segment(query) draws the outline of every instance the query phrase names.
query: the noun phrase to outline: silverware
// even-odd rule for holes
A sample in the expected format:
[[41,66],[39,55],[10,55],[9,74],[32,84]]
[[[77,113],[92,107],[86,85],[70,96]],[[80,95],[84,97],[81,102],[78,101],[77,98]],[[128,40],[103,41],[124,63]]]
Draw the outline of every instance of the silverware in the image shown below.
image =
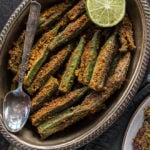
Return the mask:
[[41,5],[38,3],[34,1],[32,1],[30,7],[30,11],[27,24],[25,37],[23,53],[22,60],[21,70],[19,75],[18,88],[15,90],[8,92],[5,97],[3,103],[3,120],[6,127],[10,132],[17,132],[21,130],[25,124],[28,118],[30,111],[30,99],[29,95],[24,92],[22,87],[23,85],[23,81],[25,74],[25,73],[29,58],[29,54],[31,50],[35,34],[38,22],[38,18],[40,14]]

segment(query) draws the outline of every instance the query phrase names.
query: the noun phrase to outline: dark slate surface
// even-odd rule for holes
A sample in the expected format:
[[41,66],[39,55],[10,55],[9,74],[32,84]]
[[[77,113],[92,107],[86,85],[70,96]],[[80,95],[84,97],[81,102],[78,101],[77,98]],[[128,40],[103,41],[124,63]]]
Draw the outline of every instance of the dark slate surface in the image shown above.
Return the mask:
[[[149,86],[150,80],[147,75],[149,73],[147,73],[143,82],[143,86],[142,84],[141,87],[139,91],[136,95],[132,102],[128,107],[121,117],[115,122],[115,124],[110,127],[107,131],[92,142],[85,146],[79,149],[80,150],[121,150],[121,146],[124,133],[130,118],[133,113],[137,107],[146,96],[147,95],[150,93],[150,84]],[[22,0],[0,0],[0,32],[11,14],[21,1]],[[17,150],[13,148],[12,148],[9,143],[5,140],[3,136],[0,133],[0,149],[3,150],[8,150],[12,149]]]

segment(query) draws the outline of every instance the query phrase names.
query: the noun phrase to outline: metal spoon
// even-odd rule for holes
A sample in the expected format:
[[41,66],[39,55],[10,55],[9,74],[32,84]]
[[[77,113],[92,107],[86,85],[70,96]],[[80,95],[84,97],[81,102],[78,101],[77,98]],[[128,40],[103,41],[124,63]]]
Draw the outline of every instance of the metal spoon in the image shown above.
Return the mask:
[[38,2],[32,1],[31,1],[29,17],[28,18],[26,30],[25,37],[23,52],[21,70],[19,76],[18,87],[17,89],[9,92],[6,95],[3,102],[3,120],[6,127],[10,132],[17,132],[21,130],[25,124],[28,118],[30,111],[30,99],[29,95],[24,92],[22,87],[27,65],[28,64],[29,56],[32,46],[36,30],[38,22],[38,18],[40,14],[41,6]]

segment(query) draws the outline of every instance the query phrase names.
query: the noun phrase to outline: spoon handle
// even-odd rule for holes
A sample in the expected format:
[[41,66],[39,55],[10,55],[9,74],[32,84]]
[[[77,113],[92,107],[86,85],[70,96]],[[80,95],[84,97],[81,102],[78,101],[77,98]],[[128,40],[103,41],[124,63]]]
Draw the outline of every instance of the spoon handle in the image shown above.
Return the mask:
[[32,48],[33,43],[36,31],[38,23],[38,19],[40,14],[41,6],[38,2],[34,1],[31,1],[30,10],[28,19],[26,29],[24,45],[23,50],[22,62],[21,69],[19,76],[18,88],[19,87],[22,91],[22,86],[26,70],[27,65],[29,60],[30,52]]

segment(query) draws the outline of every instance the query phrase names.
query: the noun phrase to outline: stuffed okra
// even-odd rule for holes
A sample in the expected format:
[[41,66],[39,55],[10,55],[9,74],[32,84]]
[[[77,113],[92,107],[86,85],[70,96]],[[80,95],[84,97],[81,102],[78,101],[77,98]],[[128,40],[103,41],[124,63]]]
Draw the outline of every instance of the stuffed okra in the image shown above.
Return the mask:
[[27,73],[25,77],[24,83],[28,88],[32,82],[35,76],[39,70],[42,65],[45,61],[46,60],[49,53],[49,50],[47,48],[48,41],[49,43],[56,35],[59,29],[59,27],[57,27],[53,29],[43,35],[41,39],[39,39],[39,40],[34,46],[31,52],[29,61],[27,69]]
[[130,20],[127,15],[126,15],[123,20],[121,26],[119,30],[119,39],[121,44],[121,48],[119,50],[122,52],[127,52],[129,50],[135,50],[136,47],[134,42],[133,33],[132,24]]
[[95,32],[95,33],[92,39],[92,41],[91,39],[85,47],[83,54],[81,58],[81,61],[79,69],[76,72],[77,77],[78,75],[78,81],[86,85],[88,85],[90,81],[93,71],[96,61],[97,57],[97,55],[100,43],[100,31],[99,31]]
[[[51,7],[47,10],[42,13],[39,19],[39,25],[37,33],[41,33],[42,32],[48,28],[49,25],[50,27],[52,23],[55,22],[60,19],[60,20],[55,26],[52,30],[48,31],[44,37],[41,39],[47,39],[48,35],[50,36],[53,32],[65,27],[69,22],[73,21],[79,17],[84,11],[85,13],[85,4],[84,0],[80,0],[73,8],[71,8],[73,5],[75,1],[75,0],[71,1],[73,2],[63,2],[59,4],[57,4]],[[10,55],[10,58],[8,64],[10,70],[15,74],[18,72],[19,66],[21,62],[21,58],[23,46],[24,38],[24,31],[18,39],[13,48],[9,51]],[[43,40],[40,40],[40,43],[44,45]],[[62,19],[59,18],[63,15]],[[65,11],[67,13],[64,15]],[[45,49],[45,47],[42,48]],[[66,11],[69,10],[68,12]],[[38,46],[39,48],[39,43]]]
[[[29,61],[26,72],[23,85],[24,90],[31,96],[31,108],[30,121],[43,140],[47,138],[47,137],[64,129],[82,119],[102,110],[107,105],[107,101],[111,99],[116,91],[120,89],[125,80],[131,59],[131,54],[136,47],[134,42],[132,22],[126,14],[124,18],[117,26],[108,28],[102,28],[92,22],[86,11],[86,0],[53,0],[53,2],[48,9],[47,5],[42,11],[39,21],[34,43],[30,55]],[[25,34],[23,30],[23,31],[9,53],[8,69],[10,70],[10,75],[12,75],[10,84],[12,89],[15,89],[18,83],[18,75],[20,71],[21,58],[22,54],[24,37]]]
[[[62,16],[67,10],[71,8],[71,6],[73,6],[75,0],[71,1],[73,2],[63,2],[59,4],[57,4],[51,7],[42,13],[39,19],[39,25],[37,33],[41,32],[42,31],[47,29],[49,25],[50,26],[52,26],[50,25],[61,17],[59,16]],[[9,51],[10,55],[10,58],[8,64],[10,70],[15,74],[18,72],[19,66],[21,62],[21,58],[22,54],[23,45],[25,33],[24,31],[18,39],[13,48]],[[44,40],[47,37],[43,37]],[[41,43],[43,42],[42,40]],[[58,29],[58,26],[57,27]]]
[[61,18],[64,14],[66,12],[72,7],[76,0],[72,0],[71,2],[64,2],[57,4],[56,4],[48,9],[44,11],[40,17],[39,22],[39,28],[37,32],[39,33],[39,32],[41,33],[47,29],[47,28],[52,27],[50,26],[54,24],[52,23],[54,23]]
[[74,20],[83,13],[85,12],[85,1],[83,0],[79,0],[79,1],[72,9],[72,10],[67,13],[67,15],[70,21],[71,19],[73,21]]
[[10,58],[8,62],[8,67],[15,75],[18,71],[21,60],[23,45],[24,38],[25,36],[25,32],[23,32],[20,37],[19,37],[17,41],[14,45],[14,46],[10,51],[9,49]]
[[94,69],[90,82],[89,86],[93,89],[97,91],[98,91],[102,90],[103,86],[104,86],[107,75],[108,71],[109,73],[109,68],[112,61],[115,53],[116,53],[116,35],[114,32],[114,34],[110,36],[104,45],[101,49],[98,56]]
[[74,21],[81,15],[85,12],[85,6],[84,8],[85,3],[84,0],[78,0],[80,1],[76,4],[67,12],[65,14],[56,25],[56,26],[54,27],[59,26],[60,31],[61,30],[65,28],[68,24]]
[[[55,43],[55,40],[60,38],[58,38],[60,34],[62,35],[59,37],[62,38],[61,41],[62,43],[61,44],[65,44],[63,42],[65,42],[66,38],[68,38],[68,34],[73,26],[73,24],[75,29],[80,31],[81,30],[85,27],[84,26],[79,29],[78,28],[80,27],[76,26],[77,24],[78,26],[79,21],[84,21],[83,25],[86,21],[82,20],[85,18],[83,14],[83,18],[82,16],[81,19],[79,19],[68,25],[66,30],[65,31],[57,35],[59,29],[66,25],[68,22],[69,24],[68,18],[66,21],[66,18],[62,18],[62,19],[54,28],[43,35],[42,37],[37,43],[34,47],[31,54],[29,61],[28,68],[28,72],[25,78],[25,80],[24,84],[28,87],[30,85],[40,68],[47,58],[47,57],[50,52],[48,46],[49,43],[53,44],[52,45],[57,47],[57,44],[60,44],[59,41],[57,42],[59,43]],[[68,14],[71,14],[75,16],[75,11],[74,13],[71,9],[69,12],[71,12]],[[64,36],[65,34],[66,36],[66,37]],[[79,27],[77,28],[75,27]],[[78,31],[77,33],[79,33]]]
[[83,87],[83,88],[75,90],[61,97],[59,97],[46,104],[34,114],[30,117],[31,119],[32,125],[37,126],[39,125],[47,119],[66,109],[72,106],[79,101],[82,96],[88,91],[88,87]]
[[89,18],[86,14],[84,14],[75,21],[71,23],[61,32],[52,40],[48,46],[48,48],[50,51],[54,51],[56,48],[66,43],[76,37],[83,31],[88,27],[89,23],[91,23],[91,22]]
[[73,84],[75,76],[75,71],[79,65],[80,63],[81,56],[83,52],[86,41],[85,42],[85,38],[86,37],[82,36],[77,46],[74,51],[73,51],[68,63],[67,64],[66,68],[61,79],[61,80],[59,88],[60,91],[65,93],[69,92]]
[[44,86],[45,87],[42,87],[35,97],[32,99],[31,104],[31,112],[33,112],[40,108],[45,102],[49,101],[51,96],[57,91],[58,87],[59,84],[57,79],[51,76],[47,82]]
[[72,45],[69,44],[55,55],[51,57],[48,63],[47,63],[43,66],[35,77],[35,78],[30,86],[27,90],[31,95],[33,94],[43,86],[50,76],[54,74],[55,72],[59,70],[59,69],[63,64],[66,59],[70,53],[72,49]]
[[120,89],[126,78],[127,72],[128,71],[131,59],[131,55],[129,51],[128,53],[127,53],[121,58],[119,60],[114,71],[114,74],[108,78],[104,88],[104,91],[103,91],[99,93],[94,92],[88,95],[83,102],[82,105],[86,105],[87,103],[87,106],[90,102],[92,104],[90,109],[91,113],[95,113],[95,112],[99,111],[99,108],[100,110],[102,104],[113,94],[119,89]]
[[59,131],[61,131],[65,129],[67,127],[71,125],[81,119],[88,115],[89,111],[87,108],[88,107],[81,107],[79,106],[74,108],[70,108],[55,116],[55,117],[50,119],[37,127],[38,132],[40,135],[42,139],[46,139],[49,136]]

